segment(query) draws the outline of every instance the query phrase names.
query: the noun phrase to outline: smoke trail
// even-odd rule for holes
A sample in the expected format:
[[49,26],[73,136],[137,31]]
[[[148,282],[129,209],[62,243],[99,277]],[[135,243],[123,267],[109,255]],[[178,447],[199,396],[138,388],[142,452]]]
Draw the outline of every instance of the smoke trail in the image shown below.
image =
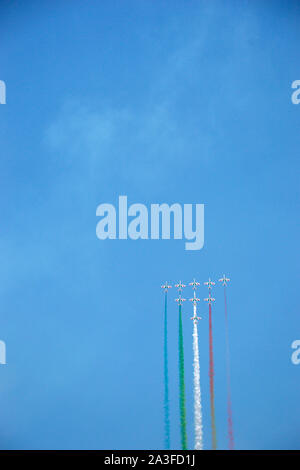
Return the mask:
[[203,450],[203,439],[202,416],[201,396],[200,381],[200,371],[199,356],[198,339],[198,335],[197,322],[194,322],[193,335],[193,340],[194,362],[194,415],[195,437],[195,449],[199,450]]
[[213,348],[212,325],[212,310],[210,302],[209,304],[209,367],[210,389],[210,396],[211,418],[212,440],[212,448],[215,450],[217,447],[216,433],[215,416],[214,393],[214,369],[213,352]]
[[224,296],[225,314],[225,318],[226,340],[226,359],[227,381],[227,399],[228,421],[228,431],[229,447],[230,451],[234,449],[234,445],[233,424],[232,415],[231,396],[230,373],[230,355],[229,344],[228,321],[227,304],[226,291],[226,285],[224,285]]
[[184,357],[183,338],[182,319],[181,306],[179,303],[179,391],[180,413],[180,419],[181,437],[181,441],[182,449],[185,450],[187,449],[187,444],[186,421],[185,395],[184,367]]
[[165,299],[164,322],[164,413],[165,423],[164,421],[165,427],[165,449],[170,449],[170,431],[169,408],[169,396],[168,373],[168,346],[167,323],[167,290],[165,293]]

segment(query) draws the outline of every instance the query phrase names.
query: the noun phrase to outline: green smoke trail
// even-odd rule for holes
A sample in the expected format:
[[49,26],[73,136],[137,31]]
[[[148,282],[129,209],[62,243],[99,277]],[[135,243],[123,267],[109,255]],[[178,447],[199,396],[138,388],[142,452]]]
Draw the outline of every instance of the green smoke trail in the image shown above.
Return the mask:
[[183,338],[182,317],[181,308],[181,304],[179,304],[179,393],[180,415],[181,441],[182,449],[185,450],[187,449],[187,444],[186,421],[186,416],[185,395],[185,391],[184,368],[184,355]]
[[165,449],[170,449],[170,431],[169,408],[169,396],[168,373],[168,346],[167,323],[167,290],[165,293],[165,299],[164,322],[164,401],[165,433]]

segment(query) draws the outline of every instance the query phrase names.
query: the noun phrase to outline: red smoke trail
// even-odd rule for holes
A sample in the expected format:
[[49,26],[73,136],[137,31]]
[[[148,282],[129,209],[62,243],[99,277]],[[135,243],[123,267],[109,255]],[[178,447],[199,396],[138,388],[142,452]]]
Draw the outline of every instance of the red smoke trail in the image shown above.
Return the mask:
[[209,303],[209,368],[210,390],[210,396],[211,418],[212,440],[212,449],[216,450],[217,446],[216,433],[215,416],[214,393],[214,369],[213,352],[213,348],[212,325],[212,310],[211,303]]
[[226,291],[226,284],[224,287],[224,294],[225,314],[225,318],[226,340],[226,358],[227,380],[227,399],[228,421],[228,431],[229,447],[230,451],[234,449],[234,442],[233,427],[232,412],[231,397],[230,374],[230,355],[229,344],[228,321],[227,304]]

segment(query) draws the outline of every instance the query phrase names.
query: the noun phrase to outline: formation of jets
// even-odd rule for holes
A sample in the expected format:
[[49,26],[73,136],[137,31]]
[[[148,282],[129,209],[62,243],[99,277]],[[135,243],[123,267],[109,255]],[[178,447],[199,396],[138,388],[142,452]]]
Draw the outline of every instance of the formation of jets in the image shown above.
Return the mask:
[[204,286],[205,284],[210,290],[215,284],[215,282],[211,281],[210,277],[209,280],[206,282],[204,282]]
[[199,317],[195,314],[191,317],[189,318],[194,321],[192,322],[195,323],[199,323],[197,322],[203,318]]
[[[196,296],[196,290],[201,284],[194,279],[189,285],[193,288],[194,292],[193,298],[189,299],[193,304],[194,308],[193,315],[191,319],[195,324],[202,318],[197,316],[197,302],[201,301]],[[208,297],[203,300],[210,304],[216,300],[211,295],[211,288],[217,284],[209,278],[208,281],[204,282],[204,285],[208,287],[209,293]],[[179,304],[177,305],[181,305],[187,300],[182,297],[182,290],[187,286],[180,281],[175,286],[178,290],[179,297],[174,300]],[[218,280],[222,285],[226,287],[230,279],[225,276],[224,273],[223,277]],[[172,286],[167,283],[169,282],[165,282],[161,287],[166,293]]]
[[[196,294],[194,289],[194,294],[193,298],[189,299],[189,300],[193,302],[194,307],[193,312],[193,316],[189,319],[193,320],[194,323],[196,323],[202,318],[197,316],[196,307],[198,301],[199,303],[200,299],[196,297]],[[193,283],[189,284],[192,285]],[[199,284],[198,282],[197,284]],[[194,281],[195,283],[195,280]]]
[[193,282],[189,283],[190,287],[191,285],[194,290],[198,287],[196,286],[200,286],[200,284],[201,283],[197,282],[196,281],[194,278]]
[[229,278],[226,278],[225,273],[221,279],[219,279],[219,282],[221,282],[223,286],[226,286],[227,284],[230,280]]
[[180,296],[179,298],[175,299],[175,301],[179,304],[177,305],[182,305],[183,302],[187,300],[185,299]]
[[160,287],[165,290],[165,292],[169,291],[167,290],[173,287],[169,285],[168,284],[167,282]]
[[204,299],[204,301],[208,302],[209,304],[215,301],[215,298],[212,298],[209,293],[209,297]]
[[179,290],[177,291],[182,292],[182,289],[187,286],[181,283],[183,282],[179,281],[179,283],[174,286]]
[[201,300],[198,298],[196,298],[195,293],[194,291],[194,297],[190,299],[189,300],[195,303],[199,301]]

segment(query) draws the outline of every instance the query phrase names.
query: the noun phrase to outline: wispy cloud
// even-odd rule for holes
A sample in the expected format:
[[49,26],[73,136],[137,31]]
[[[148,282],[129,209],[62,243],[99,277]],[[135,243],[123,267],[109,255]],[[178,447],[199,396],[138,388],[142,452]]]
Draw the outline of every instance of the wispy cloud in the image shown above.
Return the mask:
[[82,175],[87,174],[91,175],[100,171],[106,174],[118,172],[119,176],[125,180],[129,179],[136,183],[143,174],[143,180],[156,179],[158,171],[164,171],[171,154],[175,154],[182,150],[184,140],[179,132],[178,125],[172,116],[169,107],[163,103],[153,105],[152,109],[142,110],[108,108],[97,110],[91,108],[78,100],[63,105],[56,119],[49,125],[45,135],[45,142],[57,160],[61,159],[66,169],[81,170]]
[[48,147],[67,168],[79,169],[81,173],[87,172],[91,175],[100,174],[112,179],[118,172],[118,177],[139,187],[149,183],[157,182],[168,174],[172,176],[172,163],[184,160],[190,150],[197,162],[202,161],[206,164],[213,142],[214,116],[208,106],[206,112],[206,118],[196,132],[178,111],[184,99],[185,88],[189,86],[189,82],[195,83],[195,70],[199,68],[199,60],[205,52],[205,46],[214,12],[212,8],[203,8],[202,17],[181,42],[177,41],[175,46],[170,51],[167,59],[154,73],[154,79],[144,96],[143,103],[136,107],[129,102],[124,107],[88,105],[78,96],[63,104],[56,117],[46,130],[45,141]]

